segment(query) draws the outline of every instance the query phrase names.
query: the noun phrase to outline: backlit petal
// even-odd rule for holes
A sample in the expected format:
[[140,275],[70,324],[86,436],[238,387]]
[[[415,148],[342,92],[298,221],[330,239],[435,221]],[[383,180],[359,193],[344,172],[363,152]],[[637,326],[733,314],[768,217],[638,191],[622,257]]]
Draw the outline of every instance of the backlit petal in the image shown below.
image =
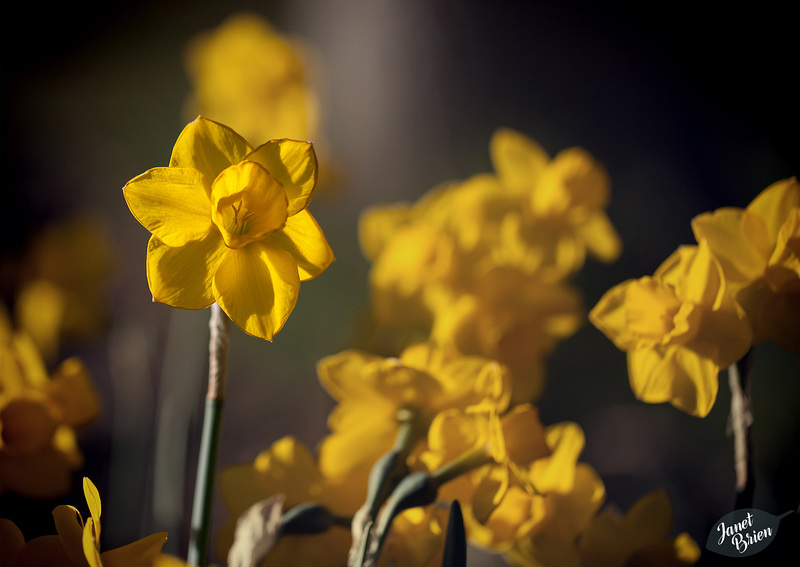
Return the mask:
[[317,160],[312,143],[284,139],[282,140],[272,140],[264,144],[248,155],[246,159],[261,164],[285,188],[289,202],[289,217],[305,208],[311,199],[318,175]]
[[698,243],[706,241],[713,255],[720,263],[727,279],[737,283],[746,282],[759,277],[763,274],[770,253],[767,228],[763,220],[749,212],[733,208],[722,208],[710,213],[705,213],[692,220],[692,229]]
[[247,154],[252,151],[252,147],[238,134],[228,127],[202,117],[198,117],[184,128],[174,146],[170,162],[170,168],[192,168],[201,172],[205,177],[209,187],[216,177],[226,168],[243,160]]
[[147,275],[149,285],[154,301],[184,309],[203,309],[215,302],[211,284],[214,275],[227,249],[224,245],[218,232],[214,230],[205,238],[178,248],[169,247],[154,237],[150,239],[147,256]]
[[224,256],[214,276],[212,286],[215,299],[226,314],[243,330],[250,335],[269,340],[281,329],[296,304],[300,284],[297,265],[290,253],[261,241],[250,244],[242,248],[229,250]]
[[577,227],[578,234],[591,254],[595,257],[604,262],[611,262],[615,260],[620,256],[622,249],[622,240],[606,214],[602,211],[596,211],[582,224]]
[[83,552],[82,543],[83,522],[80,514],[76,508],[68,505],[58,505],[52,512],[57,532],[62,546],[68,556],[74,565],[83,565],[85,560]]
[[267,237],[266,241],[272,246],[288,251],[292,256],[297,264],[300,280],[304,281],[314,278],[323,272],[334,260],[333,252],[322,230],[312,215],[307,210],[303,210],[288,218],[284,227]]
[[793,207],[800,207],[800,184],[795,177],[776,182],[765,189],[748,205],[747,210],[761,218],[765,223],[769,237],[770,248],[774,247],[778,237],[778,233]]
[[637,283],[637,280],[627,280],[608,290],[601,298],[589,314],[589,319],[593,325],[601,331],[621,350],[628,350],[635,347],[638,343],[639,338],[630,332],[626,313],[625,300],[628,289]]
[[197,240],[206,235],[211,228],[211,204],[208,193],[211,180],[206,182],[198,170],[187,168],[168,168],[162,167],[149,170],[129,181],[123,189],[124,196],[132,213],[140,223],[163,242],[171,246],[182,246],[188,242]]
[[167,538],[167,532],[158,532],[124,546],[105,552],[101,554],[102,563],[102,567],[151,567],[157,556],[161,553],[161,549]]

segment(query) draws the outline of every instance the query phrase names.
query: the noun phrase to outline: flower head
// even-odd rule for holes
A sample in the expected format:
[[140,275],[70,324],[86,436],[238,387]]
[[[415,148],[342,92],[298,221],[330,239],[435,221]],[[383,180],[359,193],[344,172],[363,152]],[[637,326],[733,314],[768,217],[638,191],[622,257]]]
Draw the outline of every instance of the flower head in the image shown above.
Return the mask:
[[686,412],[702,417],[707,415],[714,403],[718,388],[718,371],[739,360],[751,348],[752,336],[744,311],[726,292],[722,270],[706,245],[681,247],[660,266],[653,276],[623,282],[607,292],[590,313],[590,320],[620,348],[628,353],[628,369],[631,386],[638,398],[649,403],[669,402]]
[[184,129],[173,150],[170,166],[152,169],[128,182],[123,191],[132,214],[152,233],[147,254],[147,276],[154,301],[185,309],[203,309],[216,301],[229,317],[248,334],[269,340],[280,330],[294,307],[301,282],[317,276],[333,261],[332,251],[316,221],[306,209],[313,192],[317,175],[315,154],[310,143],[283,139],[270,141],[255,149],[231,129],[215,122],[199,117]]
[[693,220],[692,227],[698,242],[706,243],[714,256],[719,262],[732,294],[745,310],[753,329],[755,343],[769,338],[800,355],[800,248],[800,184],[795,177],[774,183],[763,191],[744,209],[728,207],[700,215]]
[[83,485],[84,493],[91,516],[84,521],[79,511],[75,507],[68,505],[59,505],[52,512],[58,534],[38,537],[26,543],[21,542],[22,535],[13,523],[0,524],[0,538],[3,542],[16,541],[11,551],[15,553],[18,565],[44,565],[62,567],[99,567],[121,565],[133,567],[151,567],[162,558],[161,549],[167,538],[166,532],[156,533],[119,548],[102,552],[100,550],[101,525],[100,520],[102,508],[100,496],[94,484],[88,478],[84,478]]

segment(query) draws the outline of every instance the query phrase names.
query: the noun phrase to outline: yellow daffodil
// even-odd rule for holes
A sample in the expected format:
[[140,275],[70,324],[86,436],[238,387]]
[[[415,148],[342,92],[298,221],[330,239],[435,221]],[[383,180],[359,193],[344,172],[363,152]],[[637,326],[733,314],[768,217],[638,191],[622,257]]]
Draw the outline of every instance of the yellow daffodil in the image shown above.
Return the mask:
[[[62,495],[69,490],[72,471],[82,467],[83,456],[76,443],[74,428],[85,426],[95,420],[99,412],[99,401],[86,369],[78,358],[66,359],[49,377],[40,355],[30,339],[24,334],[14,333],[7,327],[0,330],[0,493],[7,491],[39,498],[48,498]],[[0,319],[0,328],[5,326]]]
[[448,521],[446,509],[430,506],[413,508],[400,513],[392,523],[391,530],[383,546],[378,562],[379,567],[397,566],[404,565],[423,567],[441,567],[443,558],[445,533]]
[[459,352],[495,359],[507,365],[512,371],[512,402],[517,403],[532,401],[538,398],[544,386],[544,358],[554,350],[559,342],[575,333],[584,324],[585,318],[580,292],[565,283],[546,283],[513,267],[491,267],[478,277],[470,291],[457,294],[443,290],[431,289],[425,298],[435,317],[430,339],[441,344],[452,344]]
[[575,479],[571,490],[564,492],[549,492],[545,498],[546,516],[534,532],[529,537],[515,541],[506,556],[510,563],[522,567],[557,566],[562,567],[580,567],[581,563],[576,543],[577,539],[586,529],[605,500],[605,488],[602,481],[592,467],[584,463],[577,463],[575,470]]
[[216,301],[227,315],[248,334],[269,340],[280,330],[294,307],[301,282],[319,275],[333,260],[333,254],[320,228],[307,209],[317,178],[316,160],[311,143],[283,139],[270,141],[255,149],[231,129],[215,122],[199,117],[185,128],[174,147],[169,167],[154,168],[128,182],[123,191],[132,214],[152,233],[147,252],[147,276],[154,301],[185,309],[204,309]]
[[151,567],[161,555],[161,548],[168,537],[166,532],[156,533],[137,541],[119,548],[101,553],[99,543],[101,532],[100,518],[101,514],[101,502],[97,489],[88,478],[84,478],[83,486],[85,496],[91,516],[84,522],[79,511],[74,507],[67,505],[57,506],[52,512],[58,534],[38,537],[26,543],[22,543],[22,535],[13,523],[6,521],[0,524],[0,540],[13,542],[13,551],[17,559],[9,564],[25,567]]
[[230,126],[249,140],[265,140],[283,138],[304,140],[315,139],[317,127],[316,98],[309,88],[304,64],[297,46],[276,31],[269,22],[253,14],[242,13],[231,16],[215,30],[198,35],[190,43],[187,52],[187,66],[194,88],[190,107],[193,115],[202,114]]
[[357,469],[364,476],[378,458],[392,448],[400,426],[398,415],[403,409],[413,415],[415,434],[422,438],[430,422],[438,412],[448,408],[463,407],[482,402],[504,410],[508,405],[510,392],[508,370],[503,365],[482,357],[461,355],[457,352],[428,343],[422,343],[406,348],[399,358],[386,358],[358,351],[347,351],[321,360],[318,364],[318,375],[323,386],[339,403],[328,419],[332,433],[322,443],[320,449],[320,468],[326,476],[337,478],[353,474]]
[[534,141],[524,134],[502,127],[495,132],[490,142],[490,151],[497,176],[505,191],[528,196],[527,206],[522,212],[510,211],[510,215],[504,218],[500,229],[502,242],[496,254],[503,259],[552,278],[559,278],[570,274],[582,266],[587,251],[604,262],[614,261],[621,253],[621,241],[604,211],[610,199],[610,184],[606,170],[583,149],[575,148],[564,150],[551,160],[545,151]]
[[[314,502],[327,507],[334,514],[352,514],[360,504],[360,497],[353,499],[348,486],[326,480],[320,473],[314,458],[304,446],[291,437],[283,437],[257,456],[254,462],[224,469],[220,474],[221,494],[232,520],[221,529],[218,539],[219,556],[226,557],[232,543],[236,519],[252,505],[268,497],[280,494],[285,496],[284,509],[289,510],[300,504]],[[265,567],[275,565],[309,565],[338,567],[345,564],[350,542],[350,531],[347,527],[333,526],[322,534],[283,535],[261,565]]]
[[[445,484],[440,491],[440,499],[459,499],[470,539],[480,545],[508,551],[514,544],[549,525],[554,534],[567,530],[571,522],[583,521],[595,511],[604,494],[602,484],[590,468],[576,463],[583,446],[583,433],[576,424],[566,423],[546,428],[539,422],[537,409],[523,403],[501,417],[491,408],[476,406],[465,411],[449,410],[438,414],[429,431],[428,448],[420,457],[429,470],[464,470],[463,474]],[[558,502],[570,515],[570,519],[552,517]]]
[[683,533],[673,538],[668,538],[673,518],[672,506],[666,493],[662,490],[647,495],[638,500],[622,519],[611,512],[603,512],[594,518],[579,541],[578,548],[582,567],[621,567],[635,565],[673,565],[677,567],[683,565],[693,565],[700,558],[700,548],[688,534]]
[[753,330],[755,343],[769,338],[800,355],[800,256],[800,184],[795,177],[771,184],[744,209],[728,207],[700,215],[693,220],[692,225],[697,241],[706,243],[721,266],[730,290],[746,311]]
[[752,335],[743,309],[726,294],[725,281],[719,263],[713,258],[707,245],[681,247],[660,266],[653,276],[624,282],[608,291],[589,314],[591,322],[612,340],[616,346],[628,353],[628,370],[631,387],[638,398],[649,403],[667,402],[690,414],[704,418],[713,406],[717,393],[719,371],[740,359],[751,347]]

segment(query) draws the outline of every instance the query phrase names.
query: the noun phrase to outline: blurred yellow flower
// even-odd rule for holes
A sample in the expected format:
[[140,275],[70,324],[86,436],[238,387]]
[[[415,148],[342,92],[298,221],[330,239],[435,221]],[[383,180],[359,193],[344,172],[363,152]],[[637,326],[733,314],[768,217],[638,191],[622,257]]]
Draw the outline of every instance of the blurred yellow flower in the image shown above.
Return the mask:
[[334,169],[326,150],[327,145],[322,135],[320,105],[316,85],[322,81],[321,59],[312,48],[299,40],[282,35],[266,19],[250,13],[239,13],[231,16],[214,30],[197,35],[189,43],[186,50],[186,68],[194,89],[186,105],[188,117],[202,115],[231,127],[246,139],[259,143],[268,140],[285,138],[315,142],[320,161],[325,164],[320,179],[327,189],[331,184],[331,173]]
[[452,345],[460,352],[494,359],[508,366],[512,372],[511,402],[519,403],[537,400],[544,386],[544,358],[553,352],[560,341],[574,334],[585,322],[582,298],[578,290],[563,282],[548,283],[511,266],[496,266],[487,270],[477,277],[471,290],[457,295],[445,288],[430,288],[426,295],[426,303],[435,316],[430,340],[443,345]]
[[106,307],[103,302],[103,289],[111,273],[113,264],[108,235],[104,229],[102,220],[90,215],[81,215],[64,222],[48,226],[37,235],[27,252],[20,270],[21,276],[20,288],[15,299],[15,314],[18,328],[32,338],[44,357],[49,359],[56,353],[60,340],[66,337],[83,338],[100,329],[107,318]]
[[673,538],[668,538],[673,518],[672,506],[665,491],[661,490],[646,495],[637,501],[623,518],[617,517],[614,513],[606,511],[596,516],[581,537],[578,546],[582,567],[609,567],[667,565],[678,567],[682,565],[693,565],[700,558],[700,548],[687,533],[682,533]]
[[277,32],[269,22],[255,14],[240,13],[230,17],[214,31],[198,35],[188,44],[186,65],[194,87],[192,99],[189,104],[191,115],[201,114],[230,126],[248,140],[262,141],[283,138],[310,140],[315,138],[317,127],[317,100],[309,87],[300,48],[291,41]]
[[[348,485],[327,480],[322,476],[312,455],[302,444],[290,437],[284,437],[259,454],[253,462],[224,469],[220,474],[220,490],[231,519],[220,531],[217,542],[220,556],[225,558],[232,544],[236,520],[252,505],[268,497],[280,494],[285,496],[284,509],[289,510],[302,503],[315,502],[324,506],[334,514],[352,514],[361,503],[362,496],[353,497]],[[262,563],[262,567],[284,565],[306,565],[338,567],[345,564],[350,543],[350,531],[347,527],[334,526],[321,534],[283,535]]]
[[[549,526],[554,533],[567,529],[570,524],[592,515],[603,499],[604,491],[602,483],[589,466],[576,463],[584,442],[583,433],[575,423],[564,423],[545,428],[539,420],[537,408],[523,403],[501,417],[491,408],[476,406],[463,411],[451,410],[439,413],[429,431],[428,448],[420,457],[429,470],[458,467],[464,468],[466,472],[441,487],[439,498],[446,500],[458,499],[462,506],[465,523],[470,540],[482,546],[507,551],[517,542]],[[562,518],[553,518],[558,502],[569,516]]]
[[398,415],[401,410],[408,410],[414,417],[413,429],[418,439],[423,439],[428,426],[438,412],[449,408],[464,407],[483,402],[503,410],[508,406],[510,392],[508,371],[503,365],[482,357],[461,355],[455,351],[428,343],[420,343],[406,348],[398,358],[386,358],[354,350],[327,357],[318,363],[317,369],[321,385],[339,402],[327,421],[332,433],[320,445],[320,468],[326,476],[334,478],[349,476],[358,470],[363,478],[377,459],[392,448],[400,426]]
[[295,305],[301,282],[320,275],[334,259],[329,245],[316,221],[306,209],[316,184],[317,164],[312,144],[283,139],[270,141],[255,149],[229,127],[199,117],[184,129],[174,147],[169,167],[154,168],[128,182],[123,194],[133,215],[152,233],[147,252],[147,275],[154,301],[185,309],[204,309],[216,301],[227,315],[248,334],[269,340],[281,329]]
[[506,261],[555,279],[569,275],[582,266],[587,252],[606,262],[614,261],[621,253],[621,240],[604,211],[610,199],[610,184],[606,170],[583,149],[573,148],[562,151],[551,160],[545,151],[533,140],[523,134],[507,128],[499,128],[490,140],[490,151],[496,173],[503,190],[527,198],[526,207],[519,211],[509,210],[509,215],[504,216],[499,228],[500,242],[496,255]]
[[752,327],[756,344],[769,338],[800,355],[800,251],[800,184],[795,177],[773,183],[763,191],[744,209],[728,207],[700,215],[693,220],[692,225],[697,241],[706,243],[721,266],[731,293],[744,308]]
[[151,567],[161,554],[161,548],[167,537],[166,532],[159,532],[122,547],[100,553],[99,541],[101,533],[100,519],[101,513],[101,501],[95,486],[88,478],[84,478],[83,486],[85,496],[91,516],[84,522],[79,511],[71,505],[59,505],[52,511],[58,535],[48,535],[39,537],[25,543],[20,532],[11,521],[0,521],[0,540],[13,542],[12,557],[16,556],[16,562],[11,560],[10,564],[28,567]]
[[654,276],[623,282],[607,292],[590,313],[590,321],[620,348],[628,353],[628,370],[631,387],[638,398],[649,403],[667,402],[690,414],[704,418],[712,408],[717,395],[719,371],[742,358],[752,345],[752,334],[743,310],[727,293],[722,270],[705,243],[698,246],[682,246],[657,269]]
[[23,333],[11,333],[7,317],[0,317],[0,493],[7,491],[39,498],[48,498],[62,495],[69,490],[72,471],[82,467],[83,456],[77,446],[74,428],[87,425],[96,419],[99,412],[99,401],[84,364],[77,358],[66,359],[49,377],[34,343]]

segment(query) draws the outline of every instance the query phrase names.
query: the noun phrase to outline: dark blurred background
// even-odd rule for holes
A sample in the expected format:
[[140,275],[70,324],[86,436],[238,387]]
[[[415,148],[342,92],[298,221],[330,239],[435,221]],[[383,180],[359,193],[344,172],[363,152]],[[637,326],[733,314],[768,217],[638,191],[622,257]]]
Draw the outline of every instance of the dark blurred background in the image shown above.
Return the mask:
[[[294,435],[312,447],[322,438],[331,401],[315,380],[315,361],[358,344],[360,328],[368,313],[367,264],[357,247],[356,224],[361,209],[375,203],[415,199],[440,182],[492,170],[487,145],[494,128],[508,126],[536,138],[551,154],[576,144],[587,149],[610,170],[613,197],[608,213],[624,240],[624,255],[613,266],[589,262],[576,278],[589,309],[613,284],[650,273],[678,246],[694,242],[689,222],[696,214],[724,206],[745,206],[767,185],[800,172],[797,95],[797,31],[787,3],[672,2],[288,0],[212,2],[6,3],[1,21],[2,163],[0,186],[0,284],[6,303],[12,299],[16,265],[37,229],[88,209],[96,213],[116,253],[116,269],[107,300],[112,314],[106,331],[95,340],[61,345],[60,359],[75,353],[85,358],[103,398],[103,417],[80,437],[88,473],[104,496],[103,546],[106,550],[158,530],[171,531],[165,550],[183,554],[206,369],[207,312],[183,312],[150,302],[143,265],[148,234],[130,215],[120,190],[129,179],[154,166],[167,165],[172,146],[187,120],[185,102],[191,87],[184,66],[185,44],[198,33],[214,29],[234,12],[252,11],[315,48],[323,65],[322,112],[326,141],[341,173],[338,191],[317,195],[310,208],[330,240],[338,261],[321,277],[303,285],[297,309],[271,345],[234,330],[219,466],[248,461],[282,435]],[[589,325],[559,347],[548,363],[548,385],[540,403],[543,422],[577,421],[586,431],[585,458],[606,482],[608,501],[624,510],[645,493],[665,486],[675,506],[674,532],[688,531],[703,549],[711,525],[733,507],[732,442],[726,435],[729,394],[723,377],[717,402],[707,419],[692,418],[671,407],[637,403],[628,386],[624,354]],[[800,504],[800,363],[773,343],[756,347],[753,379],[756,508],[778,515]],[[53,530],[31,518],[48,518],[54,502],[31,504],[6,496],[0,514],[16,518],[28,538]],[[475,553],[474,564],[500,565],[503,561]],[[79,488],[63,500],[84,508]],[[226,520],[218,504],[214,526]]]

